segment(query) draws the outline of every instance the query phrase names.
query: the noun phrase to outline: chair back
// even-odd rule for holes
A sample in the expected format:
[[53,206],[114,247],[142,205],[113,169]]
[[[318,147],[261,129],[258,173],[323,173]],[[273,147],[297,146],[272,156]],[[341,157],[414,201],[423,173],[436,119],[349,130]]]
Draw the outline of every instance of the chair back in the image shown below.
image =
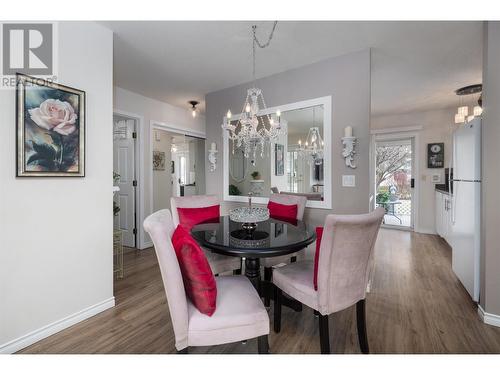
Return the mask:
[[199,208],[208,207],[220,204],[219,198],[215,195],[193,195],[195,196],[175,197],[171,197],[171,205],[173,222],[175,226],[179,225],[179,218],[177,208]]
[[374,246],[381,223],[385,212],[383,208],[378,208],[369,214],[353,215],[327,215],[325,222],[319,255],[318,278],[318,288],[319,308],[321,315],[329,314],[346,308],[365,298],[367,286],[370,278]]
[[145,230],[150,236],[154,244],[163,282],[175,337],[175,345],[177,350],[181,350],[188,346],[188,306],[182,277],[176,254],[171,242],[171,238],[175,229],[170,211],[167,208],[154,213],[146,218],[143,225]]
[[304,215],[305,207],[307,202],[307,198],[303,196],[294,195],[290,195],[282,193],[278,194],[271,194],[269,201],[285,205],[297,205],[297,215],[296,220],[302,220]]

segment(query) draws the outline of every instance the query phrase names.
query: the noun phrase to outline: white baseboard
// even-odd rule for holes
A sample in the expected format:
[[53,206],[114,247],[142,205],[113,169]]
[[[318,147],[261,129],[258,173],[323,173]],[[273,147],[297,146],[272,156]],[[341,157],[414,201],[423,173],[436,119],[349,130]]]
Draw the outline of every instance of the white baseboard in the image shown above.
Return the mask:
[[141,245],[140,243],[139,250],[143,250],[147,248],[153,247],[153,242],[151,241],[146,241],[148,242],[143,242]]
[[0,354],[2,353],[6,354],[18,351],[43,339],[99,313],[115,306],[115,298],[113,297],[108,299],[54,322],[4,344],[0,344]]
[[483,308],[479,304],[478,309],[478,313],[481,319],[484,323],[498,327],[500,327],[500,315],[497,315],[485,312]]
[[415,232],[423,234],[430,234],[434,235],[437,234],[434,230],[426,228],[415,228]]

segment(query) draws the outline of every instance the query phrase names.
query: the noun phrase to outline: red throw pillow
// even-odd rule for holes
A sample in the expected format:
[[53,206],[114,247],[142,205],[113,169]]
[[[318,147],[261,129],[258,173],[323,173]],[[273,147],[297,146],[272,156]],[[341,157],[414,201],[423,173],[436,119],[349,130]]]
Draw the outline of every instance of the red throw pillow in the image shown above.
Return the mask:
[[314,289],[317,290],[318,288],[317,280],[318,272],[319,258],[321,241],[323,233],[323,227],[316,227],[316,250],[314,260],[314,270],[313,281]]
[[187,231],[191,231],[192,227],[200,223],[211,220],[218,219],[220,215],[220,205],[215,205],[213,206],[204,207],[198,208],[177,208],[179,219],[179,224],[184,227]]
[[172,242],[179,264],[183,280],[186,293],[193,304],[201,313],[212,316],[216,308],[216,301],[217,293],[216,282],[209,264],[203,251],[197,243],[182,225],[178,225],[172,236]]
[[296,219],[297,217],[298,208],[297,204],[291,205],[287,205],[281,204],[271,201],[269,201],[267,207],[269,210],[270,216],[278,218],[289,219]]

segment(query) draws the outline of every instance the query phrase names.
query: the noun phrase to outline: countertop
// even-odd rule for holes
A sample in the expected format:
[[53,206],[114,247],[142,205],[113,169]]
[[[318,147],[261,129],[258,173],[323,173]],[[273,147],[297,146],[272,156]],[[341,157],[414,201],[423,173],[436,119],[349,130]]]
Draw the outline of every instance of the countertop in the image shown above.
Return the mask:
[[444,194],[451,195],[447,185],[445,184],[436,184],[435,186],[435,190],[439,192]]

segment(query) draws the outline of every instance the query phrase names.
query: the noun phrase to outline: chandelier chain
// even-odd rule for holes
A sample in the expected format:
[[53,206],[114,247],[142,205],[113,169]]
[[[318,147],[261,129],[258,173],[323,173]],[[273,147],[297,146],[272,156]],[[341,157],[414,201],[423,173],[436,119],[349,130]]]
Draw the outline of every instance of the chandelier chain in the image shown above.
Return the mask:
[[257,47],[261,48],[265,48],[269,46],[275,32],[277,21],[275,21],[269,37],[265,43],[260,42],[256,35],[257,26],[253,25],[252,30],[253,74],[253,87],[248,89],[241,113],[235,121],[231,121],[231,111],[229,110],[223,120],[222,129],[228,132],[227,136],[232,142],[233,155],[236,149],[241,149],[245,158],[251,158],[252,165],[255,165],[257,151],[260,150],[260,155],[263,159],[265,150],[270,151],[272,143],[276,141],[279,136],[286,135],[286,126],[281,127],[281,113],[278,109],[273,117],[270,113],[264,113],[267,107],[261,90],[255,86],[255,81],[256,51]]
[[263,49],[269,46],[271,41],[273,38],[274,34],[278,21],[274,21],[273,27],[266,43],[261,43],[258,39],[256,35],[257,24],[252,26],[253,37],[252,41],[253,61],[253,70],[252,75],[254,83],[256,79],[256,46],[257,46],[262,49]]

